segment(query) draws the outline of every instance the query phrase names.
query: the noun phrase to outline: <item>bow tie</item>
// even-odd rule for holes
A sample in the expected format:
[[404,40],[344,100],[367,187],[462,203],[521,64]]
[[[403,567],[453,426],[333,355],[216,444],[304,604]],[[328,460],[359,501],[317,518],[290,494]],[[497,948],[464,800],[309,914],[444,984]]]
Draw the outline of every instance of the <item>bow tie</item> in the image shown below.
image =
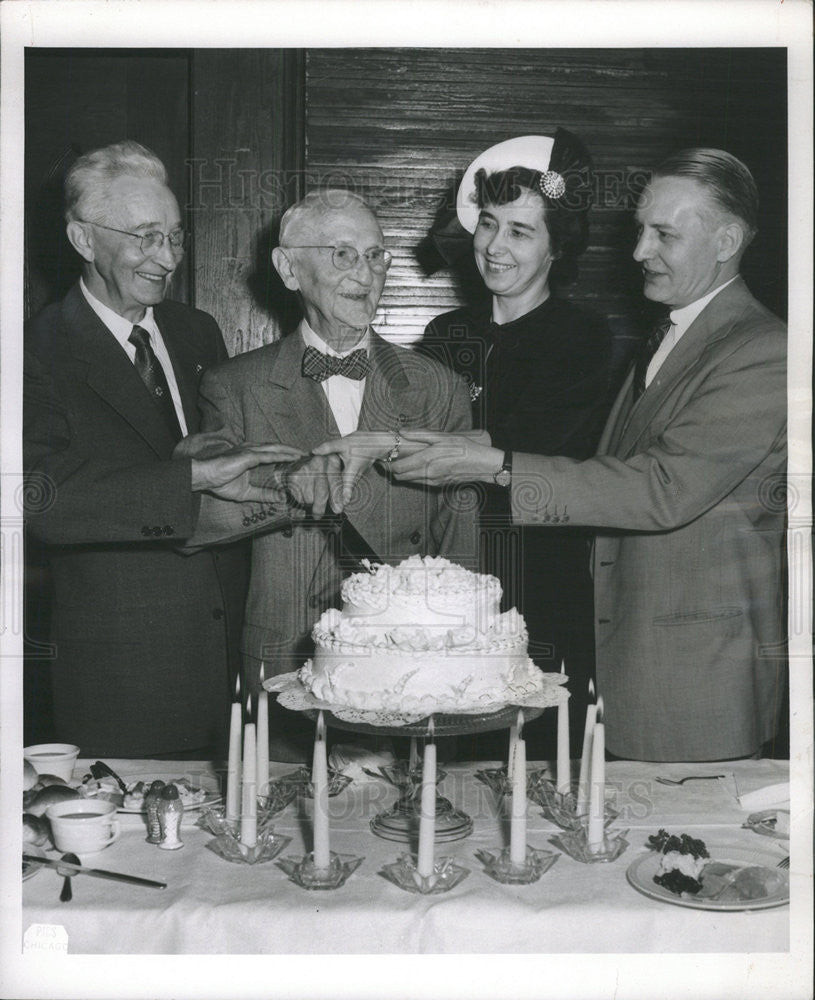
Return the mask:
[[362,349],[355,350],[343,358],[326,355],[311,346],[307,346],[302,359],[302,375],[312,379],[317,382],[322,382],[334,375],[341,375],[351,379],[358,380],[364,379],[371,372],[371,364],[366,350]]

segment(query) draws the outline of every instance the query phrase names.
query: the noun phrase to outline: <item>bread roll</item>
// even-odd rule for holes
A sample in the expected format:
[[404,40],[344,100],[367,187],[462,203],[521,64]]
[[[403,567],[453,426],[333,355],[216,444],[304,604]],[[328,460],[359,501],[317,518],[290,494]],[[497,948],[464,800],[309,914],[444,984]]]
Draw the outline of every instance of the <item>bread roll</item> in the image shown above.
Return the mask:
[[66,800],[82,798],[78,790],[65,785],[53,785],[39,791],[28,805],[28,812],[37,817],[41,817],[49,806]]
[[45,817],[40,817],[27,813],[23,813],[23,846],[27,845],[42,846],[50,842],[50,825]]
[[32,789],[39,779],[38,773],[31,763],[27,760],[24,760],[23,789],[25,791]]

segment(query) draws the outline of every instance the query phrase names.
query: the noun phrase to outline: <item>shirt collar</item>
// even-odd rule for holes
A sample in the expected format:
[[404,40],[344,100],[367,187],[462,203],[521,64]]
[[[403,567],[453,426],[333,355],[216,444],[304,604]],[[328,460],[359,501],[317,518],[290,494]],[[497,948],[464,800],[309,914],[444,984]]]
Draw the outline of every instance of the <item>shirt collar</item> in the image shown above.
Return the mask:
[[325,342],[310,326],[305,317],[300,321],[299,332],[306,346],[312,346],[321,352],[334,357],[346,357],[355,350],[363,349],[369,353],[370,349],[370,327],[366,328],[359,341],[345,352],[338,352]]
[[[104,324],[120,343],[126,343],[133,329],[134,324],[117,313],[91,293],[84,282],[84,279],[80,278],[80,288],[88,303]],[[152,333],[156,333],[156,326],[153,314],[153,308],[150,306],[145,309],[145,314],[138,324]]]
[[715,296],[738,278],[738,274],[701,298],[679,309],[670,311],[670,321],[677,329],[680,334],[688,329],[703,310]]

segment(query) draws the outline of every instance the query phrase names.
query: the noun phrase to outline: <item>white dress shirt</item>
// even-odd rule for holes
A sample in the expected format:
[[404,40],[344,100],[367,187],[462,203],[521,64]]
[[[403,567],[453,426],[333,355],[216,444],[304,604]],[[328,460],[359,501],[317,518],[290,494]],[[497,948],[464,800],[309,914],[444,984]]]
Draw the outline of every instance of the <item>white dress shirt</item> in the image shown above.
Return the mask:
[[[366,379],[354,380],[341,375],[333,375],[320,383],[323,389],[341,436],[346,436],[357,429],[362,405]],[[311,346],[324,354],[335,357],[342,358],[359,349],[370,350],[370,332],[366,330],[359,342],[350,349],[340,353],[333,349],[319,337],[304,318],[301,322],[299,328],[300,335],[306,346]]]
[[672,325],[650,362],[646,374],[645,383],[646,387],[651,383],[667,357],[687,330],[703,310],[715,296],[735,280],[739,276],[735,276],[698,300],[680,309],[671,310],[669,317]]
[[[179,391],[173,367],[165,344],[154,318],[152,307],[148,307],[138,325],[149,333],[152,348],[165,374],[183,437],[189,434],[185,419]],[[135,363],[136,348],[129,340],[134,324],[117,313],[93,295],[80,277],[80,288],[88,303],[125,352],[132,363]]]

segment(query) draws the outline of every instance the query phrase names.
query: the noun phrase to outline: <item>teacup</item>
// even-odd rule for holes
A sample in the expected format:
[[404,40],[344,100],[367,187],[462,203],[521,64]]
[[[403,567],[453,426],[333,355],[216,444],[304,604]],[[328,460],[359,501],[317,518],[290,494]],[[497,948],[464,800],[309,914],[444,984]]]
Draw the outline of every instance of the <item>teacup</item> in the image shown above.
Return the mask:
[[57,849],[64,852],[72,852],[80,855],[98,853],[118,839],[120,832],[120,824],[115,815],[116,807],[113,803],[102,800],[91,800],[76,799],[60,802],[48,807],[45,814],[51,825],[52,837]]
[[24,748],[23,753],[24,759],[30,762],[39,774],[53,774],[68,783],[71,779],[75,764],[80,751],[78,747],[73,745],[57,743],[33,745]]

